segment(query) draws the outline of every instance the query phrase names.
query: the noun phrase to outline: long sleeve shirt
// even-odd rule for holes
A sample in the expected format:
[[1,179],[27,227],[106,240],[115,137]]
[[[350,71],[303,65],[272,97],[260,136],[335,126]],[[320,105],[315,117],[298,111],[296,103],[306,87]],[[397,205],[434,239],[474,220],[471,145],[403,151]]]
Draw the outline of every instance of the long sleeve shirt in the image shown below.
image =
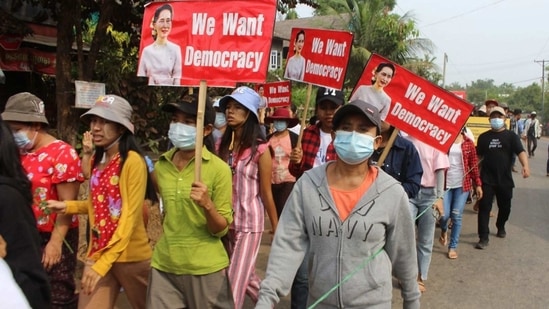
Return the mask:
[[[98,251],[91,257],[95,262],[92,269],[102,276],[105,276],[115,262],[130,262],[143,261],[151,258],[152,254],[144,224],[142,208],[145,196],[147,176],[147,168],[144,159],[137,152],[130,151],[126,159],[120,174],[119,182],[122,205],[118,225],[111,239],[105,247]],[[94,226],[94,209],[90,194],[88,200],[78,201],[66,201],[66,214],[88,214],[90,222],[90,226]],[[90,246],[88,253],[93,249]]]
[[[298,165],[290,162],[289,166],[289,170],[292,175],[298,178],[306,171],[314,167],[315,158],[318,152],[320,145],[320,124],[315,124],[317,125],[310,126],[303,131],[302,144],[302,148],[303,156],[301,161]],[[326,154],[326,162],[337,159],[337,155],[333,146],[331,142],[327,149]]]

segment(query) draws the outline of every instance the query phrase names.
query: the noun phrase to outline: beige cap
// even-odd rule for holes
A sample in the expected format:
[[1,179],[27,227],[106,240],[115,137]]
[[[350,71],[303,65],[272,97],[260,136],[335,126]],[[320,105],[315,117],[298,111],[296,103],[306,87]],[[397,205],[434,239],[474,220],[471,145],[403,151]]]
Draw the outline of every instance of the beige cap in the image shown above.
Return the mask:
[[133,134],[134,132],[134,126],[131,122],[131,117],[133,110],[129,102],[125,99],[119,96],[111,94],[107,94],[98,98],[90,110],[80,117],[84,119],[92,115],[94,115],[102,118],[119,124],[125,127]]

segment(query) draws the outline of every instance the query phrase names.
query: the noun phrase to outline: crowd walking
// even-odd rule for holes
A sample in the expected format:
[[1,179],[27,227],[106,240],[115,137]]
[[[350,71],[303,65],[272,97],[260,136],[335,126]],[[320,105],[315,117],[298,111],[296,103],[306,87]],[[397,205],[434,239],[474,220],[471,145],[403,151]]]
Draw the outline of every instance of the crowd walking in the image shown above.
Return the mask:
[[[464,207],[471,191],[479,201],[477,249],[486,249],[489,242],[489,221],[493,200],[497,201],[496,237],[506,238],[514,185],[512,172],[516,158],[522,166],[522,178],[530,177],[528,155],[521,142],[517,120],[509,130],[504,126],[506,113],[493,99],[486,106],[491,128],[479,136],[476,147],[464,128],[446,154],[406,134],[397,134],[393,144],[386,142],[396,129],[387,123],[376,105],[358,98],[346,104],[343,92],[320,86],[316,93],[313,123],[304,129],[302,139],[288,129],[299,123],[287,107],[280,107],[264,119],[276,131],[265,137],[259,117],[262,97],[251,88],[242,85],[213,104],[207,97],[202,118],[199,111],[199,95],[187,94],[160,107],[170,119],[167,135],[172,147],[152,163],[138,146],[132,121],[133,105],[120,95],[101,95],[81,118],[89,130],[83,136],[81,157],[73,147],[48,133],[44,102],[31,93],[19,93],[9,98],[0,120],[0,193],[8,199],[0,205],[0,274],[13,295],[16,308],[113,308],[122,288],[132,308],[243,308],[247,296],[257,308],[272,308],[285,296],[291,294],[291,308],[354,308],[391,308],[394,278],[398,281],[404,308],[419,308],[422,293],[426,293],[437,223],[440,227],[439,243],[445,248],[448,260],[457,260]],[[89,219],[89,236],[79,291],[74,278],[79,224],[75,214],[86,214]],[[162,234],[153,247],[149,244],[145,200],[162,203]],[[265,226],[265,214],[270,220],[271,249],[264,281],[256,273],[257,259]],[[78,189],[85,178],[89,178],[89,197],[78,201]],[[527,131],[536,122],[533,116],[521,132]],[[528,152],[534,157],[535,143],[528,143]],[[383,162],[378,162],[385,149],[388,153]]]

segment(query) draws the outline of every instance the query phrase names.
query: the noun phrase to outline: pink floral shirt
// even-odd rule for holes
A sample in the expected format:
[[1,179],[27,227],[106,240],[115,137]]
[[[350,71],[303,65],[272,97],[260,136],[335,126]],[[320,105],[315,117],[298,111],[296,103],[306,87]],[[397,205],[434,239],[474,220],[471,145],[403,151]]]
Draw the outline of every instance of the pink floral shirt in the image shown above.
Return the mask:
[[[81,161],[73,147],[59,139],[33,152],[25,154],[21,157],[23,167],[25,168],[27,175],[32,184],[32,191],[34,200],[32,207],[37,223],[38,230],[41,232],[52,232],[56,218],[55,213],[45,214],[41,207],[41,203],[50,200],[58,200],[58,195],[55,185],[66,182],[82,182],[84,179],[81,168]],[[71,227],[78,227],[78,223],[77,216],[73,216]]]

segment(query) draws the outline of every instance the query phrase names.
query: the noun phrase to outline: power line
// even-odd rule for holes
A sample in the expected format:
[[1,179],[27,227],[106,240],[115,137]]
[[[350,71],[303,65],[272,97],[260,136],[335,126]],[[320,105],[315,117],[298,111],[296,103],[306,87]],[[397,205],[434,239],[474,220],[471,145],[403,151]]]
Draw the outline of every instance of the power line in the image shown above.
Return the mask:
[[465,16],[470,14],[498,4],[505,1],[506,0],[500,0],[489,4],[485,5],[460,14],[449,17],[432,23],[423,26],[423,27],[427,27],[438,24],[442,23]]

